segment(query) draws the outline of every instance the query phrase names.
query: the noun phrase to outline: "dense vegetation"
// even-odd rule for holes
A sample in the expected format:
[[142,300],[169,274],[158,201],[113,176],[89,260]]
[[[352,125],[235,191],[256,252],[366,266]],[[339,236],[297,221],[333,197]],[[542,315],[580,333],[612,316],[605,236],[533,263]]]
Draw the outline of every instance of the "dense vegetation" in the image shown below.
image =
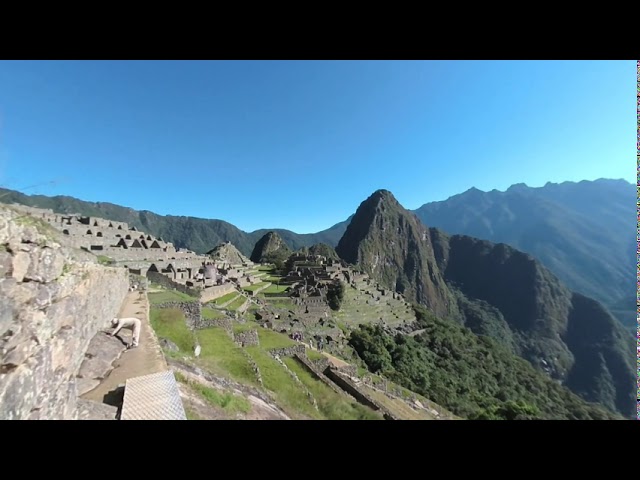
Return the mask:
[[342,281],[338,281],[330,284],[327,293],[327,300],[330,308],[335,311],[339,310],[343,300],[344,299],[345,287],[344,283]]
[[372,372],[383,374],[391,380],[430,399],[464,418],[473,419],[615,419],[620,417],[597,405],[588,403],[535,369],[526,361],[516,356],[489,337],[476,335],[466,328],[454,322],[439,319],[425,311],[418,309],[419,326],[426,331],[415,337],[400,335],[390,336],[378,325],[362,325],[350,334],[350,344]]

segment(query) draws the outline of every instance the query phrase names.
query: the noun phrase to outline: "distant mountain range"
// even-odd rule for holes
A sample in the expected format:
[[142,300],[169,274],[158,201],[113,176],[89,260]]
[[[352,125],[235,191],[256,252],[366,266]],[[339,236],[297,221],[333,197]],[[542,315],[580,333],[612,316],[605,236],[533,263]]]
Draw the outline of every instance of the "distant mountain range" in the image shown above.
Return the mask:
[[[427,203],[414,211],[425,225],[438,228],[452,234],[462,234],[509,245],[534,256],[573,290],[600,301],[630,330],[636,330],[636,237],[634,233],[637,227],[636,188],[624,180],[599,179],[595,181],[567,182],[534,188],[521,184],[514,185],[504,192],[495,190],[484,192],[474,188],[443,201]],[[230,241],[246,256],[250,256],[257,242],[269,231],[277,232],[290,248],[294,250],[320,243],[336,247],[354,216],[323,231],[311,234],[300,234],[284,229],[262,229],[252,232],[244,232],[228,222],[179,216],[161,216],[148,211],[138,211],[112,204],[87,202],[65,196],[26,195],[12,190],[0,189],[0,202],[17,203],[51,209],[61,212],[98,216],[124,222],[172,242],[177,246],[204,253],[222,242]]]
[[379,190],[361,204],[335,249],[342,259],[361,268],[384,286],[403,293],[408,300],[425,306],[438,317],[462,324],[478,335],[491,337],[514,354],[520,356],[588,401],[600,403],[629,417],[633,412],[633,402],[635,353],[632,338],[621,325],[600,303],[579,293],[572,292],[548,269],[530,255],[519,251],[505,244],[497,244],[464,235],[449,235],[439,229],[426,227],[415,214],[403,208],[389,191]]
[[425,225],[436,227],[453,234],[462,234],[510,245],[537,258],[573,290],[598,300],[607,306],[621,322],[634,330],[636,325],[636,263],[637,195],[635,186],[623,180],[600,179],[595,181],[569,182],[558,184],[549,183],[539,188],[530,188],[523,184],[514,185],[504,192],[495,191],[483,192],[474,188],[441,202],[427,203],[414,212]]

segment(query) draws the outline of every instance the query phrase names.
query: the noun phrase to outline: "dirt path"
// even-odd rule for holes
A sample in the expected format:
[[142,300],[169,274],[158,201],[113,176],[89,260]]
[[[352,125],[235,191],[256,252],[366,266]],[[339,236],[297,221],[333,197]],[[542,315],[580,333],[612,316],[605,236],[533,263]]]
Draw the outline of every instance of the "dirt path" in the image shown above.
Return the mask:
[[[97,388],[81,396],[85,399],[103,402],[106,395],[125,383],[127,379],[168,370],[163,353],[149,322],[149,306],[147,296],[144,292],[133,291],[127,295],[119,313],[119,317],[135,317],[140,319],[142,323],[140,338],[138,347],[130,350],[126,350],[114,364],[114,368],[109,375]],[[131,341],[131,330],[122,329],[118,336],[128,343]]]

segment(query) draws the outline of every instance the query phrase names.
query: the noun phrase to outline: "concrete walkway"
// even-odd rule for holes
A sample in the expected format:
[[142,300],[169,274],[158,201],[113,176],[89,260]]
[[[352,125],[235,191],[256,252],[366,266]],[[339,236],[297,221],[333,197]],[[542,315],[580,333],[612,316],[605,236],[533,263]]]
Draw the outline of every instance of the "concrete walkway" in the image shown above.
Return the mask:
[[[124,385],[127,379],[156,373],[168,370],[167,364],[156,336],[149,323],[149,305],[146,293],[135,291],[127,295],[119,313],[119,317],[135,317],[140,319],[142,323],[140,338],[138,347],[130,350],[126,350],[114,364],[114,368],[108,376],[99,386],[83,395],[81,398],[100,402],[104,402],[109,393],[117,389],[119,385]],[[122,329],[117,335],[128,343],[131,341],[131,330]]]

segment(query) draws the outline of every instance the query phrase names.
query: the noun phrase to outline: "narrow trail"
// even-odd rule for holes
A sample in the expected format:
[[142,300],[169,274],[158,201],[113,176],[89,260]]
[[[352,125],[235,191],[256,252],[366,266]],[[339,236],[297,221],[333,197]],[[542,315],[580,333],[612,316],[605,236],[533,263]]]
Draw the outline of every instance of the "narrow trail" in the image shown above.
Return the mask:
[[[119,313],[119,317],[135,317],[140,319],[142,323],[139,346],[130,350],[126,350],[114,364],[114,368],[98,387],[84,394],[81,398],[101,402],[105,401],[105,396],[125,383],[127,379],[168,370],[166,362],[157,338],[151,327],[149,319],[149,305],[147,296],[145,292],[134,291],[127,294]],[[117,335],[129,344],[131,340],[131,330],[122,329]]]

